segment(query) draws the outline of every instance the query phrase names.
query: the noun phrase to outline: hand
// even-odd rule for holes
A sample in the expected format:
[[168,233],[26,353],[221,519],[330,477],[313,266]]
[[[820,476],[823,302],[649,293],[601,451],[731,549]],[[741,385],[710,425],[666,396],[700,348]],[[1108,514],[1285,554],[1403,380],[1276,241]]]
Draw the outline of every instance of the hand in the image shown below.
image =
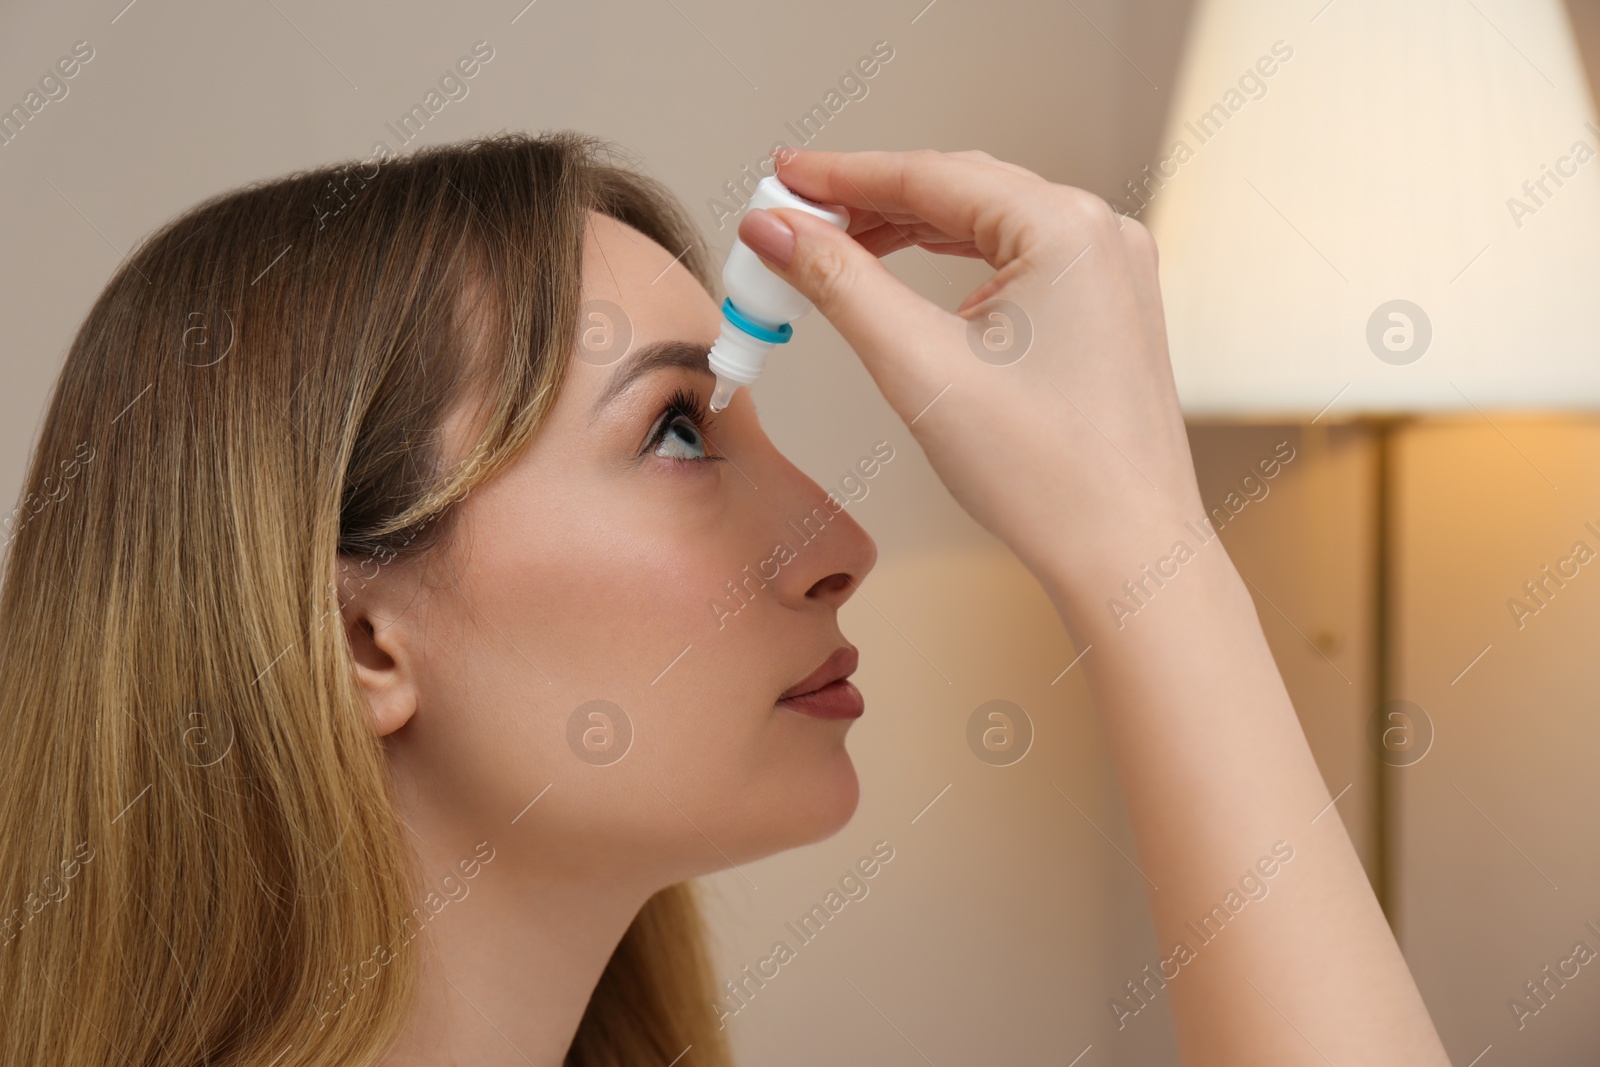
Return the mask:
[[[834,324],[865,365],[955,498],[977,521],[1011,547],[1036,576],[1094,595],[1166,545],[1180,522],[1203,514],[1168,356],[1154,242],[1141,223],[1114,213],[1103,199],[978,152],[794,152],[781,155],[777,177],[801,196],[850,209],[848,233],[797,209],[752,210],[740,224],[739,236]],[[877,257],[908,246],[984,259],[997,272],[951,312],[931,303],[894,277]],[[793,235],[788,256],[782,253],[786,227]]]

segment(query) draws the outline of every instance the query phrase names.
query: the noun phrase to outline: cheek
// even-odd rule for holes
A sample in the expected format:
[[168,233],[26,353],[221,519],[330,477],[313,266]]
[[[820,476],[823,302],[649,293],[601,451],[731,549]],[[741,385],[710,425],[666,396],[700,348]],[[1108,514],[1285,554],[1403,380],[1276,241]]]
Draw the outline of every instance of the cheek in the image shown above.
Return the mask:
[[[572,817],[609,820],[609,827],[589,826],[590,833],[618,832],[629,819],[641,826],[662,809],[683,825],[658,788],[691,813],[708,807],[701,786],[726,794],[745,788],[771,756],[762,734],[772,716],[771,699],[784,685],[771,622],[743,616],[719,631],[710,603],[743,565],[728,525],[661,513],[637,501],[554,509],[556,522],[519,508],[474,517],[471,549],[458,565],[454,585],[441,581],[445,620],[431,628],[430,654],[439,672],[428,698],[453,729],[445,739],[450,779],[479,794],[486,815],[551,781],[585,812]],[[561,515],[586,515],[586,522],[567,522]]]
[[[713,529],[692,529],[667,517],[641,522],[637,516],[592,515],[588,524],[551,531],[495,564],[492,595],[518,632],[528,634],[557,661],[562,674],[595,687],[631,690],[665,680],[711,642],[715,629],[709,602],[728,577],[728,561],[737,554]],[[686,647],[692,651],[661,676]]]

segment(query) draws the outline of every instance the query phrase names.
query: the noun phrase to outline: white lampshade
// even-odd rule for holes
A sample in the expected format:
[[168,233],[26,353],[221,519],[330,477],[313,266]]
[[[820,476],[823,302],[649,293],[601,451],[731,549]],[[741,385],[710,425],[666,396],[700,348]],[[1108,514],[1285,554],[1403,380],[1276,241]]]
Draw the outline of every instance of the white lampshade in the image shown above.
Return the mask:
[[[1121,207],[1149,223],[1158,241],[1171,352],[1183,407],[1190,415],[1284,417],[1439,411],[1600,408],[1600,133],[1568,19],[1558,0],[1199,0],[1159,157]],[[1396,299],[1412,303],[1399,319],[1373,313]]]

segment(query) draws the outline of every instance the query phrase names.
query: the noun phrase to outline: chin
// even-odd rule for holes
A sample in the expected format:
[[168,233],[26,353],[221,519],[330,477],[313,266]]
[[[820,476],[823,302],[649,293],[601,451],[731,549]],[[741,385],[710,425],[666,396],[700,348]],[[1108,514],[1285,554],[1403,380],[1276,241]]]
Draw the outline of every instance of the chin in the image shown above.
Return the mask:
[[816,767],[784,802],[785,822],[783,840],[773,851],[807,845],[832,837],[846,826],[854,815],[861,794],[856,771],[848,753],[842,745],[821,761]]

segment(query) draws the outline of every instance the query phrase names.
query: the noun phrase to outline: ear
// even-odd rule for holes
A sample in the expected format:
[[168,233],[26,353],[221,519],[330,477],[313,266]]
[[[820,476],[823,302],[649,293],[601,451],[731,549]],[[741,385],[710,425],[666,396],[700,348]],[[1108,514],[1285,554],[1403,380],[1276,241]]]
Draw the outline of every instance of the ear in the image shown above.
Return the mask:
[[415,632],[421,621],[416,590],[409,587],[407,569],[392,563],[381,571],[370,558],[365,561],[342,555],[338,556],[336,585],[342,620],[358,682],[364,693],[376,734],[383,737],[402,727],[418,711],[419,695],[418,661],[411,650],[422,646]]

